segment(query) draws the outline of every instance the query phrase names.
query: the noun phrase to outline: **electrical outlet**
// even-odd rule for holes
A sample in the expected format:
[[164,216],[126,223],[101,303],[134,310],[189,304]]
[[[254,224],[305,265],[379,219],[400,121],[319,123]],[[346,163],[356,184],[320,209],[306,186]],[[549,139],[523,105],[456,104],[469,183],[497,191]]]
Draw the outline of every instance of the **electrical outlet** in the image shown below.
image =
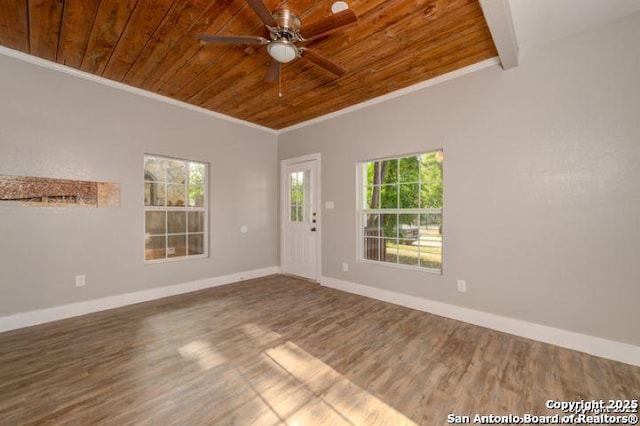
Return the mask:
[[343,272],[348,272],[349,270],[349,264],[347,262],[343,262],[342,264],[342,268]]
[[85,275],[76,275],[75,278],[75,285],[76,287],[80,287],[85,286],[86,282]]
[[464,280],[458,280],[457,283],[457,287],[459,292],[461,292],[466,293],[467,291],[466,281]]

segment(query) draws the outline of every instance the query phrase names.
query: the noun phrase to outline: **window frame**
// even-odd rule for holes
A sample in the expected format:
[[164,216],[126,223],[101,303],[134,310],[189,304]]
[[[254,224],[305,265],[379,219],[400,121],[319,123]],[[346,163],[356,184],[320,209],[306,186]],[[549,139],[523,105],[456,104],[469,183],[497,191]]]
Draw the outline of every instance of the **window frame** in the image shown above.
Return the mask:
[[[376,209],[365,208],[365,202],[367,183],[365,180],[366,164],[373,162],[379,162],[409,158],[421,155],[426,155],[438,152],[442,152],[444,158],[446,158],[444,148],[436,148],[430,150],[371,159],[359,160],[356,164],[356,186],[357,190],[356,199],[356,225],[357,229],[356,236],[356,258],[358,263],[387,266],[393,268],[424,272],[437,275],[443,275],[444,271],[445,246],[443,233],[441,241],[441,265],[439,269],[403,264],[398,262],[394,263],[381,260],[365,259],[365,253],[364,216],[367,214],[377,214],[378,216],[386,214],[410,215],[435,214],[441,215],[441,226],[444,226],[444,217],[445,213],[444,200],[445,165],[443,159],[442,168],[442,178],[441,178],[443,198],[442,206],[435,208],[400,208],[399,206],[395,208],[383,208],[380,206]],[[421,179],[417,182],[419,183],[418,189],[420,192]],[[396,187],[400,188],[401,183],[399,180]],[[380,182],[381,188],[384,184]],[[398,235],[396,239],[400,239]]]
[[[189,194],[189,181],[190,176],[187,172],[187,179],[185,185],[185,197],[187,202],[185,206],[156,206],[146,205],[144,199],[145,197],[143,193],[143,247],[143,259],[145,264],[155,264],[173,262],[177,262],[209,258],[209,172],[210,168],[208,162],[192,160],[181,158],[155,154],[145,153],[143,156],[143,192],[145,184],[154,182],[146,180],[146,163],[147,159],[157,159],[173,161],[184,162],[188,171],[191,164],[196,164],[204,166],[205,171],[203,180],[204,192],[203,207],[188,206]],[[188,217],[190,212],[202,212],[204,216],[202,233],[203,237],[203,254],[177,256],[169,257],[168,253],[169,237],[183,234],[179,233],[170,233],[168,223],[168,212],[185,212],[185,233],[187,253],[188,249],[189,224]],[[146,241],[147,237],[146,224],[146,213],[150,211],[165,212],[165,220],[165,258],[151,259],[147,260],[146,255]],[[170,183],[165,181],[165,198],[167,193],[166,187]]]

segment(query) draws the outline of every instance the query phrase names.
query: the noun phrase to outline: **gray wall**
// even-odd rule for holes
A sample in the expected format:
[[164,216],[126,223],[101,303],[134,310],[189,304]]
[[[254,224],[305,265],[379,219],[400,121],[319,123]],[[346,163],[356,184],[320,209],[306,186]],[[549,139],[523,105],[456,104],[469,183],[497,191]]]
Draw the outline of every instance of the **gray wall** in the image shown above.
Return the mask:
[[[605,27],[524,52],[520,67],[506,72],[494,67],[393,100],[278,136],[221,120],[63,74],[0,55],[0,174],[10,174],[120,182],[123,188],[120,209],[31,208],[0,205],[0,316],[31,310],[277,265],[277,160],[321,151],[323,160],[323,201],[334,201],[337,208],[323,212],[323,275],[638,345],[640,285],[640,51],[640,14]],[[440,148],[445,148],[445,260],[443,276],[356,262],[355,215],[355,164],[359,160]],[[148,265],[143,264],[142,157],[145,152],[210,162],[210,259]],[[468,280],[468,294],[456,293],[455,280]],[[74,288],[75,274],[87,274],[87,286]],[[351,264],[349,273],[341,272],[342,261]],[[249,226],[249,234],[238,232],[241,225]]]
[[[0,55],[0,174],[8,174],[117,182],[121,183],[121,205],[120,209],[42,208],[0,205],[0,316],[30,310],[218,276],[277,265],[277,139],[275,135],[160,102]],[[146,265],[143,261],[143,156],[144,152],[210,162],[210,255],[208,259]],[[75,274],[86,274],[87,286],[74,288]],[[250,231],[243,235],[238,228],[246,224]]]
[[[335,201],[335,209],[323,211],[322,275],[623,342],[640,345],[640,308],[640,62],[640,13],[607,26],[531,50],[524,51],[518,68],[505,72],[497,66],[320,123],[282,134],[279,138],[279,159],[285,159],[316,152],[322,153],[323,201]],[[445,255],[443,276],[356,262],[355,163],[361,160],[441,148],[445,149]],[[456,279],[467,279],[468,293],[457,293]],[[341,262],[350,263],[350,272],[341,271]]]

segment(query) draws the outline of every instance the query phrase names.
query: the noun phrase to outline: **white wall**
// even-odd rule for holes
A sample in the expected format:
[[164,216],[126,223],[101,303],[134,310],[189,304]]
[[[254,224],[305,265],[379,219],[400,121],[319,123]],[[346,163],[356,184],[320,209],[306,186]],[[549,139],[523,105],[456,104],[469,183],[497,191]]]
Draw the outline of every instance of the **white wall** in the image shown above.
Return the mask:
[[[281,135],[278,140],[280,160],[317,152],[322,153],[323,201],[335,201],[335,209],[323,211],[323,275],[330,277],[640,346],[640,308],[640,63],[640,14],[635,14],[610,25],[523,52],[520,67],[506,72],[496,66],[424,90]],[[442,276],[356,262],[355,163],[361,160],[441,148],[445,150],[444,272]],[[467,279],[468,294],[457,293],[455,282],[459,278]],[[350,272],[341,272],[342,261],[350,264]]]
[[[88,300],[277,265],[277,141],[275,135],[109,87],[0,55],[0,174],[34,176],[114,182],[121,183],[121,207],[117,209],[39,208],[0,204],[0,317],[14,313]],[[208,259],[145,265],[143,261],[143,153],[173,156],[210,163],[210,255]],[[75,274],[86,274],[87,286],[74,288]],[[239,233],[241,224],[249,226],[248,234]]]

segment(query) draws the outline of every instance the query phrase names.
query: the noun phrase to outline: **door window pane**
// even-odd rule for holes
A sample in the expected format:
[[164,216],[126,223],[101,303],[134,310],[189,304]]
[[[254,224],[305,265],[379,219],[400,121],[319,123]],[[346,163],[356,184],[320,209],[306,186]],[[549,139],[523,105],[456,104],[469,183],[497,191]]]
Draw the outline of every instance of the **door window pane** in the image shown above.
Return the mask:
[[305,172],[300,171],[290,173],[290,211],[291,209],[290,221],[300,223],[305,221],[306,212],[305,205],[305,194],[306,190],[307,190],[305,181],[308,181],[308,176],[305,176]]

